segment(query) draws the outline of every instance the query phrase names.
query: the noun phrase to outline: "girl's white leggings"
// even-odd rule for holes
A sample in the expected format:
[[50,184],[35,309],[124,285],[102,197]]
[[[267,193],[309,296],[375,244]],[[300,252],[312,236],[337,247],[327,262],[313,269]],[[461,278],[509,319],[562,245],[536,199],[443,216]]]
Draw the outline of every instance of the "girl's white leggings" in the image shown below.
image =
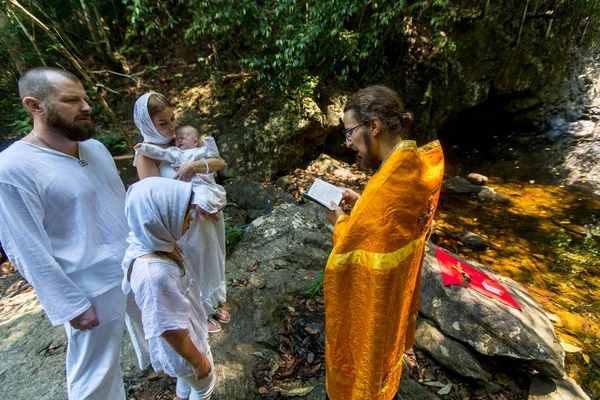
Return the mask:
[[207,355],[206,355],[210,362],[211,366],[211,372],[205,379],[197,380],[194,376],[178,377],[176,389],[176,394],[181,398],[189,398],[189,400],[209,400],[216,386],[216,377],[214,369],[214,363],[212,353],[209,351]]

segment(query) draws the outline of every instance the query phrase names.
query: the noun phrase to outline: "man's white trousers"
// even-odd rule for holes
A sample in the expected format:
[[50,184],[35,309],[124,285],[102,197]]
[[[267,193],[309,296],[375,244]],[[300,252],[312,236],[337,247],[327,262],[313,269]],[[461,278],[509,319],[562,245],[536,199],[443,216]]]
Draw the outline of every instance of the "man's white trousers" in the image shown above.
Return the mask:
[[[146,368],[149,364],[149,354],[147,350],[147,343],[144,338],[139,310],[133,301],[128,302],[119,285],[102,294],[89,300],[95,308],[100,325],[91,330],[82,331],[72,328],[68,322],[64,325],[68,342],[66,354],[67,388],[69,400],[108,400],[124,400],[125,396],[123,377],[119,358],[123,335],[126,309],[129,315],[129,309],[135,306],[129,317],[128,326],[137,355],[140,366]],[[129,295],[133,298],[133,292]],[[138,336],[141,331],[142,335]]]

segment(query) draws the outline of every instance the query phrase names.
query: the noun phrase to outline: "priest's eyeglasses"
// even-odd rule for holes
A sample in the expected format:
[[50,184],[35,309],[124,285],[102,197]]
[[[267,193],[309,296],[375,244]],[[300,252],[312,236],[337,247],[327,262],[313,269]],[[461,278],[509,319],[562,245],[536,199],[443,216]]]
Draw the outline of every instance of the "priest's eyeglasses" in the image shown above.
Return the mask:
[[343,133],[347,141],[351,142],[351,140],[352,132],[357,128],[365,124],[363,123],[361,123],[353,127],[347,129],[343,131]]

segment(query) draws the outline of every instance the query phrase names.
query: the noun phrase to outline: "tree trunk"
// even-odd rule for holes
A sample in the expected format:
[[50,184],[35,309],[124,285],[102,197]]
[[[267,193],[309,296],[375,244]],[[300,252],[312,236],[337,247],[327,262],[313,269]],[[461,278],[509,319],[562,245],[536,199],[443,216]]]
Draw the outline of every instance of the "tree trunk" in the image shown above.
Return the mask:
[[[43,53],[42,53],[37,45],[35,38],[27,29],[19,18],[16,13],[11,11],[11,13],[14,19],[20,27],[34,48],[43,66],[47,67],[47,64],[44,57],[43,58]],[[35,34],[35,26],[32,26],[33,34]]]
[[22,74],[28,68],[21,54],[22,52],[22,46],[17,37],[16,37],[10,33],[11,22],[4,9],[0,11],[0,39],[6,46],[16,70]]
[[110,46],[107,35],[103,30],[95,5],[92,0],[80,0],[80,2],[89,31],[97,54],[105,65],[113,66],[117,63],[113,58],[110,50]]
[[103,25],[95,0],[91,0],[91,4],[93,12],[94,17],[98,31],[101,35],[104,46],[104,50],[113,64],[115,61],[112,55],[112,51],[108,35]]

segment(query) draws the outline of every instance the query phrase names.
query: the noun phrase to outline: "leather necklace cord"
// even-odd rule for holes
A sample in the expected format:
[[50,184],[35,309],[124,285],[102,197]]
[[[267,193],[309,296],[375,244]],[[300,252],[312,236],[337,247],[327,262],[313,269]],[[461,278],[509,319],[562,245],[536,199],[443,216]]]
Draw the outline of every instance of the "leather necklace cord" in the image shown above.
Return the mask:
[[[32,129],[30,133],[34,135],[38,140],[49,148],[56,151],[57,151],[61,152],[55,148],[46,141],[36,134],[36,132]],[[87,161],[79,157],[74,157],[78,159],[78,162],[82,167],[86,167],[84,166],[88,165]],[[79,144],[78,147],[79,149]]]

